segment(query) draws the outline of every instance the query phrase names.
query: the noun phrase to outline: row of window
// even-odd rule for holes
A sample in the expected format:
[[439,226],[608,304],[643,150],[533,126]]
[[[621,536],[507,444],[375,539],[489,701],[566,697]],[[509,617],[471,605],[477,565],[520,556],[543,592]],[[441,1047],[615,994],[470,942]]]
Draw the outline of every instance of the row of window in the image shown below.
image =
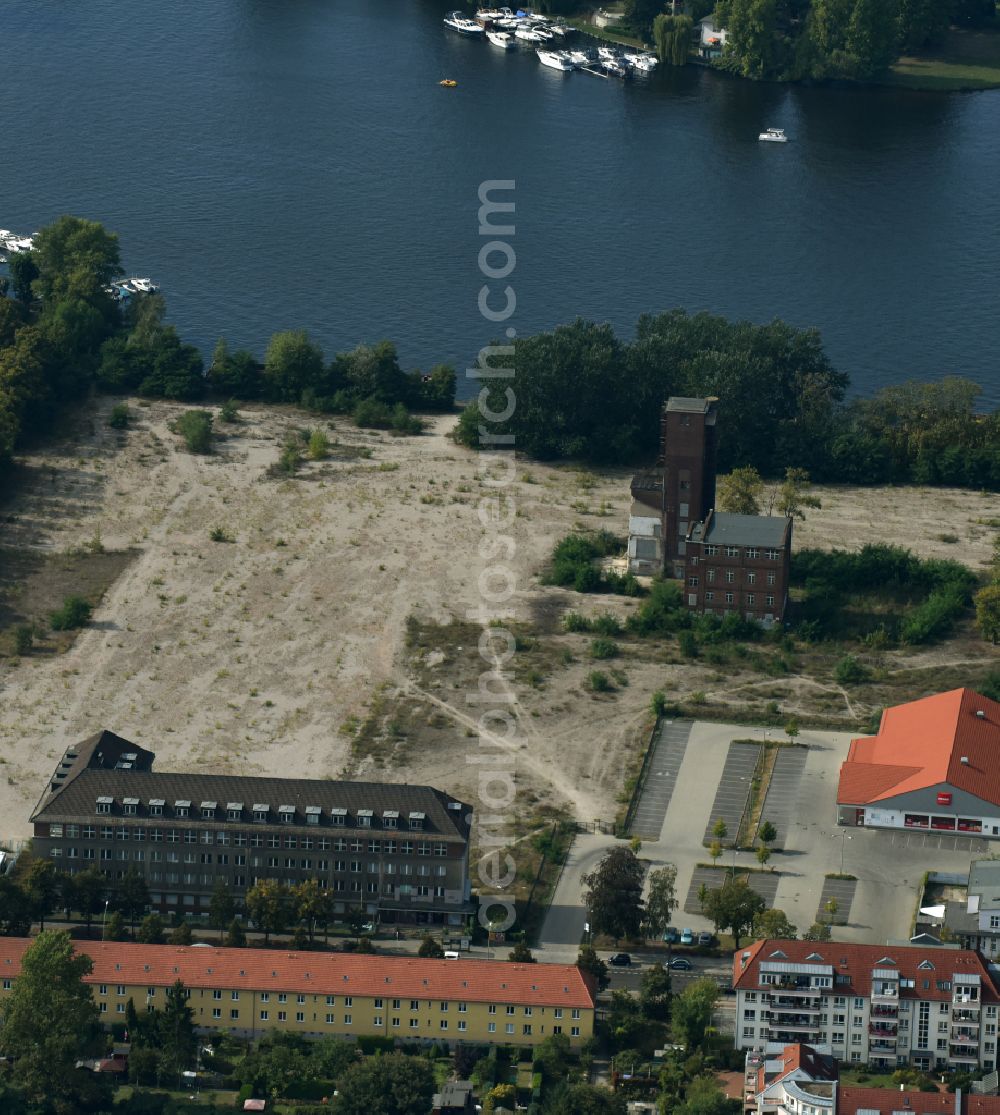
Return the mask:
[[[742,547],[731,545],[721,546],[713,544],[706,544],[703,548],[704,556],[716,556],[722,551],[726,557],[741,557]],[[765,559],[775,561],[780,560],[782,551],[778,549],[770,548],[761,549],[757,547],[746,547],[746,559],[751,560],[759,560],[762,552]]]
[[[372,874],[428,877],[434,875],[445,878],[449,872],[447,865],[437,865],[432,870],[431,865],[387,862],[367,861],[365,866],[359,861],[298,859],[273,856],[250,856],[249,866],[326,872],[332,869],[335,873]],[[91,848],[83,848],[82,853],[75,847],[54,846],[50,851],[51,858],[59,858],[110,861],[191,864],[227,866],[231,863],[228,854],[188,853],[181,858],[180,853],[154,850],[147,856],[144,850],[136,850],[103,848],[99,850]],[[234,866],[248,866],[248,857],[244,854],[236,854],[231,858]]]
[[[717,572],[714,568],[706,568],[705,573],[706,583],[715,583]],[[746,584],[755,585],[757,581],[757,571],[750,570],[745,573]],[[734,584],[737,579],[735,570],[724,570],[725,583]],[[776,584],[776,572],[766,572],[766,585],[772,586]],[[698,576],[690,576],[689,584],[698,585]],[[697,558],[691,558],[691,566],[698,566]]]
[[[139,799],[126,798],[121,801],[120,809],[123,816],[139,816],[141,810],[150,817],[172,816],[179,819],[194,818],[199,812],[189,801],[177,801],[169,808],[165,800],[151,798],[144,807]],[[398,829],[400,819],[398,811],[386,811],[377,819],[372,810],[360,810],[354,819],[358,828],[371,828],[381,821],[381,827],[388,830]],[[317,806],[306,807],[304,819],[296,821],[296,811],[294,806],[279,806],[276,819],[283,824],[317,825],[321,824],[322,810]],[[236,823],[246,823],[248,819],[243,805],[233,803],[225,811],[225,820]],[[269,805],[256,806],[250,811],[253,823],[270,823],[273,813]],[[200,806],[200,819],[210,821],[222,819],[222,812],[215,803],[204,803]],[[115,798],[102,796],[96,799],[96,813],[111,814],[115,805]],[[425,826],[425,814],[412,812],[406,820],[410,831],[422,831]],[[328,820],[333,826],[344,827],[348,820],[347,809],[331,810]]]
[[[748,607],[757,607],[757,594],[747,592],[743,597],[743,604]],[[704,599],[706,604],[714,603],[716,595],[713,590],[705,590]],[[765,607],[773,607],[775,603],[775,598],[773,594],[766,594],[763,598]],[[727,591],[724,595],[726,605],[734,605],[736,594]],[[688,606],[696,607],[698,603],[697,593],[688,593]],[[688,578],[693,587],[697,585],[698,577]]]
[[384,855],[408,855],[446,857],[448,853],[448,845],[444,842],[393,840],[300,837],[211,830],[147,829],[141,826],[123,826],[119,827],[53,823],[49,827],[49,837],[56,838],[113,841],[111,840],[160,843],[177,843],[262,848],[284,849],[326,850]]

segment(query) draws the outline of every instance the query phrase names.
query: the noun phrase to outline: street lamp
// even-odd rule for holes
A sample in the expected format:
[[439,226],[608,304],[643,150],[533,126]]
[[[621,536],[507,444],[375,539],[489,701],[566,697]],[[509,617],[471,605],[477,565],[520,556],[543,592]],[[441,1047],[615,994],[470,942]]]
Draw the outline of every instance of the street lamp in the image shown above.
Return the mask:
[[106,931],[106,927],[107,913],[110,899],[106,899],[104,906],[104,911],[102,925],[102,941],[106,940],[105,939]]

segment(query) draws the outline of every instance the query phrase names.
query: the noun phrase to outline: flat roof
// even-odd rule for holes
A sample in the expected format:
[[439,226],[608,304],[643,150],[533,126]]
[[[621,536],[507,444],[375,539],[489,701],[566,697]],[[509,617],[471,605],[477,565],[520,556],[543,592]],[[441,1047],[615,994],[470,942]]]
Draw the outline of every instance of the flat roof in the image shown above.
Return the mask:
[[784,547],[791,521],[788,517],[746,515],[712,510],[704,522],[694,524],[688,534],[688,541],[720,545],[756,546],[778,548]]

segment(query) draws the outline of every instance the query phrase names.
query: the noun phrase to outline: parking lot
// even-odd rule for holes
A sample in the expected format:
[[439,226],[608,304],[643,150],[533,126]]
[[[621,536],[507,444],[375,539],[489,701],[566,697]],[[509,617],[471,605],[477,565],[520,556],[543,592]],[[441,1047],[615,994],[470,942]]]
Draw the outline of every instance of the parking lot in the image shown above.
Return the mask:
[[752,775],[760,753],[760,748],[756,744],[732,742],[729,746],[723,771],[718,784],[712,808],[705,827],[704,841],[710,844],[714,838],[712,830],[720,818],[725,823],[730,839],[735,839],[749,794]]
[[888,847],[967,853],[972,856],[989,854],[990,842],[977,837],[945,833],[938,833],[909,830],[879,830],[879,834]]
[[691,730],[691,722],[665,721],[661,722],[641,794],[628,834],[646,839],[658,840],[679,770],[684,758]]
[[773,825],[777,832],[777,838],[771,846],[774,851],[780,851],[785,848],[796,811],[799,786],[802,774],[805,768],[808,752],[805,747],[787,747],[779,750],[776,757],[761,817]]

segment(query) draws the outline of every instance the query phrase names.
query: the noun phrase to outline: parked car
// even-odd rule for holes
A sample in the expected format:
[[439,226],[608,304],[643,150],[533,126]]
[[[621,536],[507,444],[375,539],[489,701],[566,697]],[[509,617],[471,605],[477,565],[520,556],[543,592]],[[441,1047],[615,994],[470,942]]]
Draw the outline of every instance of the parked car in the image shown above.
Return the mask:
[[670,967],[672,970],[683,971],[690,971],[693,967],[691,961],[684,957],[674,957],[670,963]]
[[631,966],[631,956],[627,953],[617,953],[610,956],[609,963],[614,966]]
[[674,944],[678,943],[680,938],[678,930],[674,927],[668,926],[662,935],[662,939],[665,943]]
[[715,942],[715,938],[713,934],[707,931],[699,933],[697,941],[699,946],[712,946]]
[[686,945],[690,945],[694,944],[694,932],[689,928],[684,928],[681,933],[680,938],[680,943]]

